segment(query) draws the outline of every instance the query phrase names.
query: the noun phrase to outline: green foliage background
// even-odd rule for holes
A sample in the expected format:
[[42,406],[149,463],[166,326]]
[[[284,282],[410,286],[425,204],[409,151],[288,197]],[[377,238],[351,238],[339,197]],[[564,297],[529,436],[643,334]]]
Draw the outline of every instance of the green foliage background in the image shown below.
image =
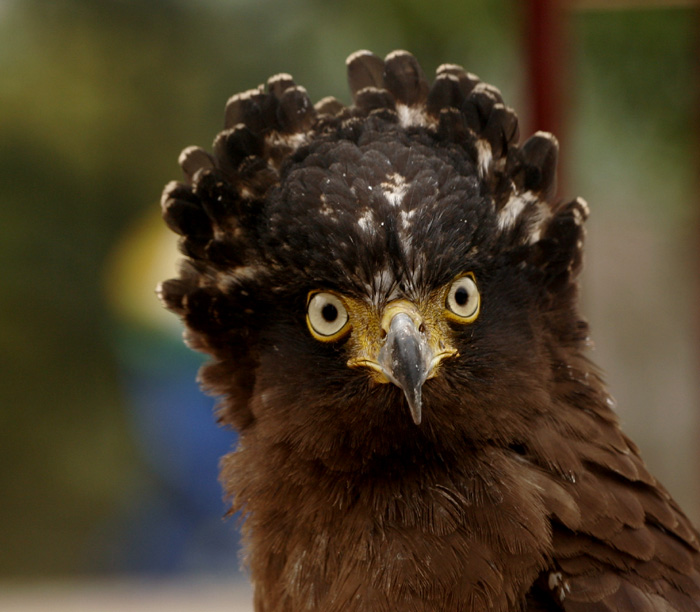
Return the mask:
[[[369,48],[382,56],[396,47],[411,50],[429,75],[445,61],[461,64],[502,89],[506,101],[526,116],[521,2],[504,0],[425,2],[421,0],[358,1],[284,0],[149,0],[0,0],[0,424],[3,433],[0,448],[0,574],[26,577],[91,571],[86,548],[89,531],[149,480],[127,427],[114,343],[116,323],[103,289],[108,256],[133,219],[157,208],[162,185],[180,175],[175,159],[187,144],[209,145],[221,126],[225,99],[279,72],[291,72],[315,100],[332,94],[348,102],[343,59],[356,49]],[[585,194],[597,216],[601,200],[612,219],[627,202],[669,236],[669,252],[680,278],[674,299],[689,305],[694,296],[691,225],[695,220],[696,137],[691,130],[695,105],[696,18],[689,9],[576,13],[569,32],[571,59],[568,153],[567,195]],[[692,389],[678,401],[695,399]]]

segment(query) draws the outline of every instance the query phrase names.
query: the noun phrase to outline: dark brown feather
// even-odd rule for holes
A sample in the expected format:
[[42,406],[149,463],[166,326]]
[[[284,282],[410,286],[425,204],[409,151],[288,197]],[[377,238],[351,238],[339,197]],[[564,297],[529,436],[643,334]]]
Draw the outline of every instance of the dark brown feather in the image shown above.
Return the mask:
[[384,63],[384,85],[393,95],[398,102],[410,106],[423,104],[427,98],[429,86],[421,67],[412,55],[403,51],[395,51],[388,55]]
[[385,66],[383,60],[369,51],[359,51],[352,54],[346,61],[348,84],[354,98],[361,90],[369,87],[380,89],[384,88],[384,70]]

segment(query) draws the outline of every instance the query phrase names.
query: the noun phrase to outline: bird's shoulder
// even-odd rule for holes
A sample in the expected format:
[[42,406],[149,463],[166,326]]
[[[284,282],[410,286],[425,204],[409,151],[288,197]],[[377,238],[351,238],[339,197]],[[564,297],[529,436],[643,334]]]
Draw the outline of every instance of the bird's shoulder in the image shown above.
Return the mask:
[[530,438],[532,459],[538,466],[531,465],[530,477],[540,489],[550,511],[552,530],[551,566],[539,576],[528,596],[528,610],[534,612],[539,610],[575,612],[614,611],[650,611],[687,612],[700,610],[700,539],[697,531],[664,487],[649,473],[636,445],[622,433],[609,406],[600,406],[594,411],[571,407],[566,418],[554,424],[550,421],[535,427]]

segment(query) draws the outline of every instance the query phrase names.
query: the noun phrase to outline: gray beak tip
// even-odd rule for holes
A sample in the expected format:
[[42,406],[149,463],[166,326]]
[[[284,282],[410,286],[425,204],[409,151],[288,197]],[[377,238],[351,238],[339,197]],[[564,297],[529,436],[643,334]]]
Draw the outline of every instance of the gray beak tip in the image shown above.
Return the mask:
[[409,407],[412,419],[415,425],[420,425],[422,421],[422,415],[421,402],[419,397],[417,404],[413,402],[409,401]]
[[399,313],[392,319],[388,333],[386,343],[380,352],[380,363],[384,372],[391,381],[403,390],[408,403],[412,419],[416,425],[420,425],[422,418],[422,386],[427,377],[431,355],[430,350],[424,337],[416,328],[412,320],[405,314]]
[[409,389],[404,389],[404,395],[406,399],[412,419],[415,425],[420,425],[422,421],[422,383]]

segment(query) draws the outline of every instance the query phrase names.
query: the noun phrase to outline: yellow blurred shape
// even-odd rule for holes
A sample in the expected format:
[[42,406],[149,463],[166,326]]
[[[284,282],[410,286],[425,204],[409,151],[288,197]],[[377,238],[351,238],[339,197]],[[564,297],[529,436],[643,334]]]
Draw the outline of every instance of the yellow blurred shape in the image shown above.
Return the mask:
[[136,220],[116,245],[109,259],[106,270],[106,290],[109,303],[119,317],[129,323],[176,330],[181,328],[177,318],[165,310],[158,299],[155,292],[156,287],[161,281],[177,276],[177,262],[182,258],[177,248],[177,237],[168,229],[158,213],[154,211]]

